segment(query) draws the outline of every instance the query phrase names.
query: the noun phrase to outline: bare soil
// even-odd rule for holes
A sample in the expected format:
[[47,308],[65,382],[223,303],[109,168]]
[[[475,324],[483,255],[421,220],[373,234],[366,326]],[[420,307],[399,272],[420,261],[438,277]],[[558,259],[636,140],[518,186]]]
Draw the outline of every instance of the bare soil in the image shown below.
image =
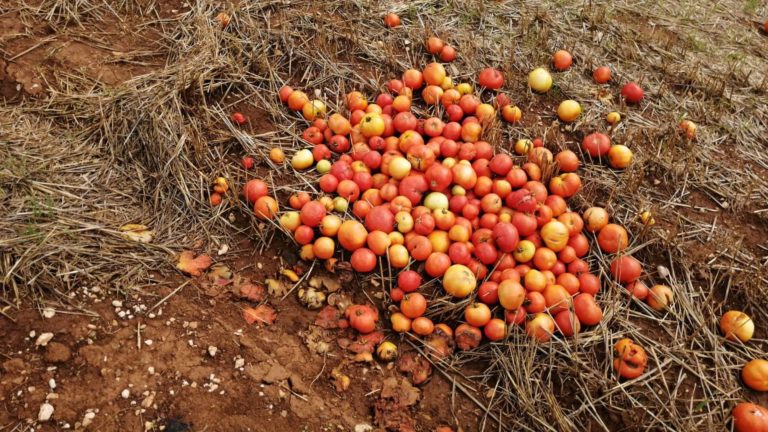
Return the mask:
[[[36,430],[78,429],[88,412],[95,413],[90,430],[183,430],[295,430],[318,431],[353,430],[358,425],[373,425],[373,408],[387,378],[408,379],[397,370],[395,363],[352,363],[342,369],[352,380],[348,392],[337,392],[329,373],[350,355],[335,342],[343,331],[322,331],[323,338],[331,348],[324,356],[309,349],[304,336],[313,326],[317,314],[298,304],[295,296],[269,300],[279,314],[273,326],[247,326],[241,311],[249,302],[236,299],[229,287],[218,288],[207,282],[188,284],[155,310],[151,308],[185,281],[174,277],[143,289],[152,295],[116,298],[100,287],[86,287],[75,295],[90,308],[80,313],[58,313],[50,319],[41,319],[38,310],[26,307],[14,314],[13,321],[0,327],[3,358],[0,380],[0,400],[3,406],[0,425],[34,425],[41,404],[47,401],[55,407],[53,421],[39,426]],[[421,430],[432,430],[442,424],[475,431],[482,412],[459,394],[451,401],[452,385],[438,373],[419,388],[422,402],[410,415]],[[261,256],[246,253],[254,247],[245,240],[229,253],[249,257],[238,260],[247,270],[233,269],[237,275],[259,281],[276,275],[280,258],[270,251]],[[53,332],[53,339],[45,346],[34,345],[39,334]],[[407,353],[408,344],[400,344]]]

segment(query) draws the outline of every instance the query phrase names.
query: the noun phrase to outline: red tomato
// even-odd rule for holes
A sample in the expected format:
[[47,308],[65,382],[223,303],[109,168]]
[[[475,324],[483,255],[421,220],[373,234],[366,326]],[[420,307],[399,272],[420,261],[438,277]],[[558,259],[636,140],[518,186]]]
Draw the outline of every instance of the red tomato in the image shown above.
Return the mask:
[[502,73],[498,70],[494,68],[486,68],[479,73],[478,78],[478,83],[482,86],[489,89],[496,90],[502,87],[504,83],[504,77]]
[[411,292],[416,291],[420,287],[422,280],[421,276],[418,272],[411,270],[406,270],[401,272],[398,276],[398,287],[405,292]]
[[376,268],[377,262],[377,258],[375,254],[369,249],[365,248],[359,248],[352,253],[350,260],[351,265],[354,270],[358,272],[364,273],[372,271]]

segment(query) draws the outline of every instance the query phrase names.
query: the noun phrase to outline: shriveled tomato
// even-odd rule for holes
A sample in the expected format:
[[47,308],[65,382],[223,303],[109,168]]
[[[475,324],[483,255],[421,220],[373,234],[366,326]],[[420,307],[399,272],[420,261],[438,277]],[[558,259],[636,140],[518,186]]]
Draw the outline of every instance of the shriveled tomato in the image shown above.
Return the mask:
[[459,325],[456,329],[454,338],[457,347],[461,350],[470,350],[478,347],[482,339],[482,332],[476,327],[464,323]]
[[639,377],[643,373],[648,361],[646,352],[641,346],[628,339],[621,339],[614,347],[614,354],[613,367],[621,378],[632,379]]

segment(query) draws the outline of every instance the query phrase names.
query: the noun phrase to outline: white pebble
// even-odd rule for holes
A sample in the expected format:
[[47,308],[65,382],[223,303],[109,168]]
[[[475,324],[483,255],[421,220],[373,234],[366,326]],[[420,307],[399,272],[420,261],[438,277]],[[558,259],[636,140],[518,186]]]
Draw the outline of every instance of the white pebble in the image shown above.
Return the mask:
[[50,388],[53,389],[57,388],[56,387],[56,383],[55,379],[51,378],[48,383]]
[[209,354],[211,357],[215,357],[216,354],[218,350],[219,349],[215,346],[209,346],[207,350]]
[[94,412],[87,412],[85,414],[81,424],[83,428],[89,426],[92,422],[96,415]]
[[155,373],[155,368],[153,366],[149,366],[148,368],[148,372],[150,375],[154,375]]
[[123,390],[122,389],[121,396],[124,399],[128,399],[130,396],[130,390],[127,388]]
[[48,332],[47,333],[43,333],[37,338],[36,343],[35,341],[36,346],[46,346],[48,342],[50,342],[55,334]]
[[38,417],[38,421],[43,422],[50,420],[55,410],[53,406],[46,402],[41,405],[39,410]]
[[111,304],[113,304],[111,305],[118,308],[123,306],[123,302],[119,300],[113,300]]
[[153,344],[153,340],[151,339],[147,339],[143,342],[148,346],[151,346]]
[[235,361],[235,369],[239,369],[244,366],[245,362],[246,361],[242,358],[237,358]]
[[670,273],[668,269],[664,266],[660,265],[657,268],[657,270],[661,278],[662,277],[664,279],[668,279],[670,275]]
[[55,309],[48,307],[43,309],[42,314],[44,318],[49,319],[55,316],[56,312]]
[[29,334],[29,338],[34,338],[36,334],[36,333],[33,329]]

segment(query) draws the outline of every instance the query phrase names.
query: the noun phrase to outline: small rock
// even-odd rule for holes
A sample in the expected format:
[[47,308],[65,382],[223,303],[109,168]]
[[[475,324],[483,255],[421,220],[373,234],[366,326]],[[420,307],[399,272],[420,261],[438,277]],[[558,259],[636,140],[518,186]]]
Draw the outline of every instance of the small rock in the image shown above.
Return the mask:
[[657,266],[658,275],[664,279],[668,279],[670,275],[670,271],[664,266],[661,265]]
[[243,367],[245,363],[245,360],[242,358],[239,358],[235,359],[235,366],[234,364],[235,369],[239,369]]
[[21,358],[14,358],[6,361],[2,365],[2,369],[7,373],[19,373],[24,371],[26,366],[24,362]]
[[155,394],[155,392],[151,392],[147,397],[145,397],[141,404],[142,408],[149,409],[153,405]]
[[286,369],[282,366],[278,364],[272,366],[262,380],[268,384],[272,384],[287,379],[291,376],[291,372]]
[[246,366],[244,370],[247,376],[257,382],[261,382],[266,375],[269,370],[269,364],[264,362],[256,364],[250,364]]
[[119,300],[114,300],[111,302],[112,306],[113,306],[118,308],[123,306],[123,302]]
[[143,342],[148,346],[151,346],[153,344],[153,340],[151,339],[147,339]]
[[215,356],[218,351],[218,348],[215,346],[208,346],[207,350],[208,354],[212,357],[216,357]]
[[126,388],[127,389],[122,390],[121,395],[122,398],[124,399],[128,399],[130,396],[130,390]]
[[55,410],[51,404],[47,403],[43,403],[40,407],[38,415],[38,421],[43,422],[50,420]]
[[54,363],[63,363],[67,361],[71,358],[71,351],[68,346],[61,343],[55,342],[51,342],[47,344],[46,351],[44,355],[45,362]]
[[47,307],[43,309],[42,314],[44,318],[49,319],[55,316],[56,312],[55,309],[48,307]]
[[47,332],[39,335],[35,343],[36,346],[46,346],[52,339],[54,335],[53,333]]
[[154,375],[155,373],[155,368],[153,366],[149,366],[148,368],[148,372],[150,375]]
[[56,383],[55,379],[51,378],[48,383],[50,388],[52,389],[52,390],[56,388]]
[[354,432],[368,432],[373,430],[373,426],[369,424],[358,424],[354,426]]
[[94,412],[87,412],[84,416],[81,424],[83,428],[87,427],[91,424],[94,419],[96,415]]
[[292,374],[289,378],[290,385],[292,390],[297,393],[304,394],[309,394],[310,390],[309,389],[298,374]]

